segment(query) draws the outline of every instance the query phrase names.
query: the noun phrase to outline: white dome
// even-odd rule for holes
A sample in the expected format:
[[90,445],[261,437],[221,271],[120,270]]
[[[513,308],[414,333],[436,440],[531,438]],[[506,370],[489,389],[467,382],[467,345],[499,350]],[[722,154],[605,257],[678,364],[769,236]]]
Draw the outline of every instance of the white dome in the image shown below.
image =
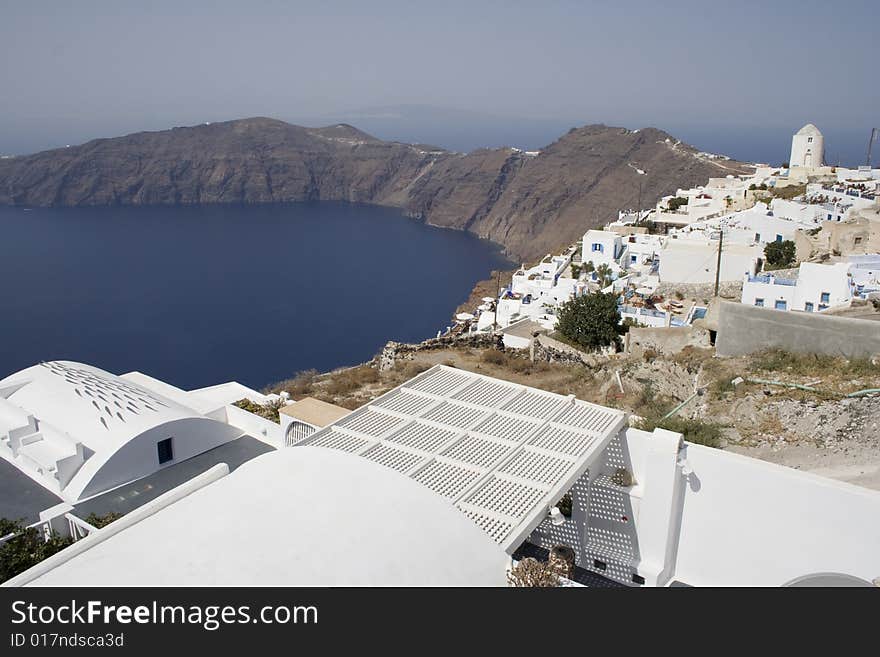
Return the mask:
[[802,127],[796,134],[803,136],[822,136],[822,134],[815,125],[809,123]]
[[355,455],[318,447],[300,447],[268,453],[241,465],[237,470],[68,560],[31,583],[43,586],[193,586],[197,585],[310,586],[505,586],[508,556],[489,536],[445,499],[397,471]]

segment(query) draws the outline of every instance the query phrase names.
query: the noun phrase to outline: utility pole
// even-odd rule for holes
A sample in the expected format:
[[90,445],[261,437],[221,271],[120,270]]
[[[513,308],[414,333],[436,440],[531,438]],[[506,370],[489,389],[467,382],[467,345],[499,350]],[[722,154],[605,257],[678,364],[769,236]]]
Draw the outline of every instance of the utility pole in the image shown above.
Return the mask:
[[636,225],[641,225],[641,211],[642,189],[642,184],[641,177],[639,177],[639,184],[638,199],[637,212]]
[[871,165],[871,161],[872,147],[873,143],[880,135],[880,131],[876,128],[872,128],[871,134],[869,139],[867,153],[866,164],[870,170]]
[[500,274],[502,273],[498,269],[496,279],[496,295],[494,316],[493,323],[493,335],[497,332],[498,321],[497,315],[499,307],[500,301]]
[[720,276],[722,253],[723,233],[723,223],[719,223],[719,237],[717,257],[714,295],[717,298],[719,294]]

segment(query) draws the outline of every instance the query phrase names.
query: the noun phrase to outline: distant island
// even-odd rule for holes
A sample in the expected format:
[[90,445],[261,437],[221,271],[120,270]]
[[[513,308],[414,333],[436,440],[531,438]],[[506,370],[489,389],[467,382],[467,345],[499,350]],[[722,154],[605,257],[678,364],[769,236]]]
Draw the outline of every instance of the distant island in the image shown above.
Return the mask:
[[465,230],[502,245],[511,256],[524,260],[536,258],[579,238],[589,228],[604,225],[622,208],[635,207],[640,197],[644,208],[679,187],[703,183],[708,178],[748,172],[750,165],[704,153],[655,128],[634,130],[595,124],[573,129],[540,151],[527,152],[514,148],[480,149],[464,155],[427,145],[382,141],[346,124],[311,129],[268,118],[251,118],[94,140],[82,145],[0,160],[0,205],[57,206],[248,203],[337,200],[393,206],[434,226]]

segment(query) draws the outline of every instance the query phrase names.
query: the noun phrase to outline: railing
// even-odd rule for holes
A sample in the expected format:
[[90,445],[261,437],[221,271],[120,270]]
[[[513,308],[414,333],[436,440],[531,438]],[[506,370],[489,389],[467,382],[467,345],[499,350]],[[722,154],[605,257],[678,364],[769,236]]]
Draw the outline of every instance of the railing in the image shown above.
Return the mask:
[[621,314],[628,314],[659,318],[665,318],[667,313],[658,310],[645,308],[641,308],[630,306],[620,306],[619,310]]
[[68,522],[69,534],[73,539],[75,541],[79,540],[98,530],[98,528],[72,514],[68,513],[64,515]]
[[761,275],[751,276],[748,277],[748,283],[753,283],[770,284],[786,286],[796,286],[798,282],[794,279],[779,278],[772,275]]
[[[69,536],[75,541],[84,538],[93,532],[97,531],[98,528],[70,513],[66,513],[63,517],[67,522],[66,526],[60,521],[60,515],[53,519],[41,520],[25,527],[25,531],[33,529],[39,532],[43,537],[45,541],[48,541],[54,533],[58,532],[64,537]],[[0,538],[0,546],[18,535],[14,532]]]

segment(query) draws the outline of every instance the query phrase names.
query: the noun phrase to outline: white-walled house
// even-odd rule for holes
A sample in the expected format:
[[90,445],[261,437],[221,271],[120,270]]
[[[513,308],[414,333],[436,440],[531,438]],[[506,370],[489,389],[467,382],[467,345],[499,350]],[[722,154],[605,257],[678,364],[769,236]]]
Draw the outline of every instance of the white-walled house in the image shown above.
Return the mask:
[[644,268],[649,271],[653,269],[658,260],[662,245],[662,240],[660,236],[648,234],[631,234],[622,236],[623,240],[623,251],[620,262],[625,270]]
[[[647,220],[673,227],[683,227],[698,221],[720,216],[726,213],[746,208],[750,201],[748,186],[758,180],[755,176],[741,177],[730,175],[723,178],[710,178],[706,185],[687,189],[678,189],[675,195],[669,195],[662,198],[648,216]],[[669,210],[669,202],[675,198],[684,198],[688,201],[674,210]]]
[[32,366],[0,380],[0,472],[4,493],[0,498],[0,517],[45,523],[64,534],[83,521],[67,518],[74,508],[97,512],[127,512],[216,463],[237,464],[283,445],[283,436],[279,424],[232,405],[244,398],[263,405],[279,397],[264,395],[234,381],[189,392],[136,371],[118,376],[92,366],[70,361],[51,361]]
[[[660,253],[659,274],[661,283],[703,284],[715,282],[718,252],[718,239],[708,239],[699,235],[694,237],[682,236],[672,236],[666,240]],[[722,245],[721,274],[720,281],[731,281],[740,280],[744,274],[754,275],[762,252],[760,246],[749,244],[740,244],[725,239]]]
[[763,245],[770,242],[794,240],[798,230],[811,230],[819,227],[820,221],[817,214],[805,219],[799,216],[791,217],[778,211],[778,206],[775,199],[769,208],[766,204],[759,203],[749,210],[736,213],[725,219],[725,225],[734,228],[739,228],[752,234],[754,242]]
[[549,327],[555,324],[554,310],[559,305],[587,291],[587,284],[571,276],[570,265],[574,251],[561,255],[548,255],[533,267],[519,269],[512,277],[510,287],[502,292],[496,303],[495,314],[478,323],[479,330],[488,330],[497,322],[497,327],[504,328],[515,322],[526,318],[541,322]]
[[850,263],[821,264],[817,263],[800,263],[797,280],[776,276],[771,272],[755,276],[747,276],[743,277],[742,303],[755,306],[773,308],[777,310],[793,310],[809,312],[818,312],[838,306],[849,304],[854,295],[854,287],[849,271]]
[[601,230],[589,230],[584,235],[582,241],[582,263],[592,262],[595,268],[605,265],[618,270],[624,249],[622,237],[617,233]]
[[0,456],[47,489],[69,502],[80,500],[152,473],[164,467],[197,455],[241,436],[241,430],[143,386],[87,365],[66,361],[54,361],[27,368],[0,381]]
[[846,261],[849,265],[849,271],[852,283],[855,287],[856,291],[863,294],[880,290],[880,254],[857,255],[852,255],[847,257]]

